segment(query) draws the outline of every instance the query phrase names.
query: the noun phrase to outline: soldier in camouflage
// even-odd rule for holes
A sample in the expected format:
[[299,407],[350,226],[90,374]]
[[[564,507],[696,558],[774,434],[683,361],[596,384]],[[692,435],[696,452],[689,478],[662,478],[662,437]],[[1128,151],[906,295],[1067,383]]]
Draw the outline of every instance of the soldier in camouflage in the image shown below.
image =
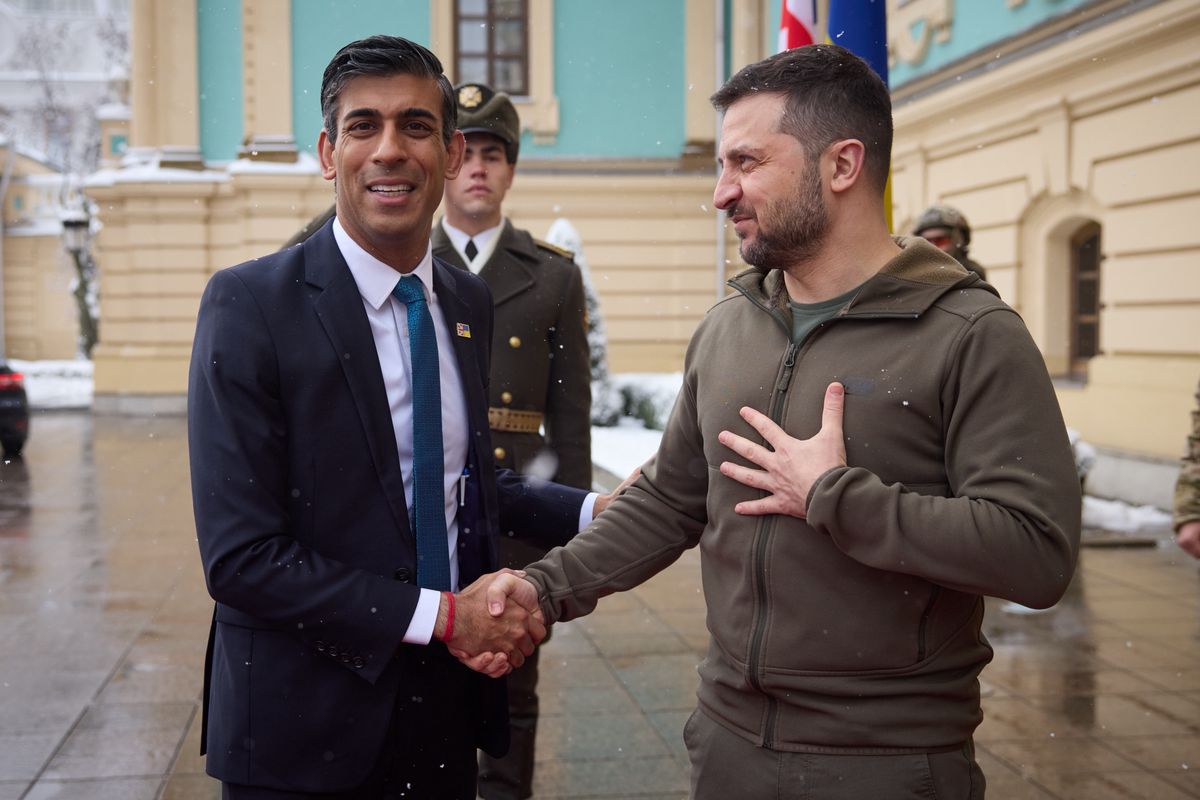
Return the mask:
[[1192,429],[1187,442],[1187,450],[1181,462],[1181,467],[1176,487],[1174,510],[1174,523],[1177,541],[1181,548],[1196,558],[1200,558],[1200,384],[1196,393],[1197,406],[1192,412]]
[[956,259],[965,268],[979,275],[982,279],[986,280],[986,273],[984,268],[968,256],[971,234],[970,226],[962,212],[955,208],[944,205],[934,205],[925,210],[921,215],[913,229],[913,234],[926,239]]

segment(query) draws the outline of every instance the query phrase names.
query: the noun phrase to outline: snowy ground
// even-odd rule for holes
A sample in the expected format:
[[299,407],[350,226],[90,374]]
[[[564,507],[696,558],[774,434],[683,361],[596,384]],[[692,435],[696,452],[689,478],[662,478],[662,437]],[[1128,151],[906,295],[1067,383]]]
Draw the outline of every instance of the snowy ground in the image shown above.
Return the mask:
[[623,478],[642,464],[657,451],[662,432],[645,428],[640,420],[624,417],[613,427],[592,427],[592,455],[594,463],[614,475]]
[[[32,409],[90,408],[92,400],[92,363],[84,360],[62,361],[32,361],[9,360],[9,366],[25,375],[27,392]],[[639,420],[624,417],[616,427],[596,427],[592,429],[592,449],[594,463],[616,476],[624,477],[656,452],[661,436],[660,431],[646,429]],[[1132,506],[1126,503],[1087,496],[1084,500],[1083,527],[1132,534],[1169,532],[1172,518],[1165,511],[1149,506]],[[627,376],[614,376],[614,380],[632,380],[656,394],[677,392],[680,378],[678,374],[655,375],[638,374]]]

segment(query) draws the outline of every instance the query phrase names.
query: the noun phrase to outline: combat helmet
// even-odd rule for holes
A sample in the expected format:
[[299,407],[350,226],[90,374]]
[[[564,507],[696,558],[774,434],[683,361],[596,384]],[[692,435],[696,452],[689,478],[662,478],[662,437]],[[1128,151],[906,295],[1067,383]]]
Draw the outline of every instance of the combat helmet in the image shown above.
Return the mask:
[[947,228],[955,234],[955,244],[965,252],[970,242],[971,232],[970,226],[965,216],[957,209],[951,206],[938,204],[927,208],[919,217],[913,229],[913,234],[920,236],[924,231],[934,228]]

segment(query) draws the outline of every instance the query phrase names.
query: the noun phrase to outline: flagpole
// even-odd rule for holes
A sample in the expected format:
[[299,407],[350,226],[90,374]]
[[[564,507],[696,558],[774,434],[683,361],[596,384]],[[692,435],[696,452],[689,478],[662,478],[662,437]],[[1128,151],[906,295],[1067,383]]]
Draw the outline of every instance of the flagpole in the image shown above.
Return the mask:
[[[719,301],[725,296],[726,257],[726,227],[722,212],[714,206],[716,229],[715,290],[715,300]],[[714,0],[715,22],[715,64],[716,88],[722,86],[726,80],[725,69],[725,0]],[[719,151],[722,129],[723,113],[719,111],[716,115],[714,139],[714,157]],[[720,180],[720,168],[714,161],[715,179]]]

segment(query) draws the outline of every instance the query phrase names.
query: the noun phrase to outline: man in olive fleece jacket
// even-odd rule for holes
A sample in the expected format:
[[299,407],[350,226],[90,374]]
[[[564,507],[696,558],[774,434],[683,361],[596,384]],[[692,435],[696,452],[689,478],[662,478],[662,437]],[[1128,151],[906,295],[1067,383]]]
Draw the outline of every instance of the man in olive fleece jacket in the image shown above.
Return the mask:
[[548,623],[589,613],[601,596],[634,587],[670,564],[688,547],[700,546],[711,646],[699,669],[698,708],[685,726],[694,798],[808,796],[826,798],[983,797],[984,779],[974,759],[972,734],[982,718],[977,677],[993,654],[981,632],[985,594],[1046,608],[1060,598],[1073,574],[1081,524],[1079,487],[1063,420],[1041,356],[1018,315],[972,273],[922,239],[889,237],[882,206],[891,144],[890,100],[885,86],[862,60],[834,45],[790,50],[743,69],[713,96],[714,106],[725,111],[715,201],[731,219],[750,269],[730,282],[736,291],[711,308],[688,346],[683,387],[657,454],[637,481],[590,528],[519,575],[499,575],[488,590],[493,611],[507,600],[539,606]]

